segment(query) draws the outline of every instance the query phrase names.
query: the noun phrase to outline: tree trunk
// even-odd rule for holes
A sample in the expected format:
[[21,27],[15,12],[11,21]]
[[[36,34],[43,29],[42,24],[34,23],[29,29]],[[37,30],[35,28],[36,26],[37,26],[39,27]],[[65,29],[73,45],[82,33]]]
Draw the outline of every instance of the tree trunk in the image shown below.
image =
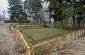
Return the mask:
[[41,18],[40,20],[40,24],[42,24],[43,20]]
[[72,20],[73,18],[73,24],[72,26],[74,29],[75,25],[75,15],[73,15]]
[[54,28],[56,28],[56,20],[54,18]]
[[44,28],[47,27],[46,24],[45,19],[43,23]]
[[78,26],[80,29],[81,24],[80,26],[80,19],[78,22]]
[[62,18],[61,22],[62,28],[63,26],[63,20]]
[[49,24],[51,24],[51,17],[49,20]]

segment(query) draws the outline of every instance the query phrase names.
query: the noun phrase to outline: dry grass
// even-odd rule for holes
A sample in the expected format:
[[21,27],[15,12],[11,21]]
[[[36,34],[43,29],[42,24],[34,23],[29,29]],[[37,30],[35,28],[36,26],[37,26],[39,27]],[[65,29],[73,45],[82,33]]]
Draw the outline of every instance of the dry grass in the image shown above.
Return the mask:
[[40,26],[36,25],[20,25],[15,27],[19,30],[20,30],[26,40],[29,44],[34,45],[42,42],[45,41],[55,38],[56,38],[69,33],[75,31],[75,30],[66,29],[62,28],[44,28]]

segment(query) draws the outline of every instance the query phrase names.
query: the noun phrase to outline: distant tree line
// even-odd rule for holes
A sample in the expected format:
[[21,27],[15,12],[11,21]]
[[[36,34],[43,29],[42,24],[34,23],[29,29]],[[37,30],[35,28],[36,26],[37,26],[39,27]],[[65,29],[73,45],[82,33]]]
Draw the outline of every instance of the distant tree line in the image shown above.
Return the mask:
[[[73,27],[71,28],[79,27],[80,28],[83,24],[84,26],[85,20],[85,0],[26,0],[23,2],[20,0],[9,0],[9,6],[11,7],[7,8],[10,10],[8,11],[10,15],[10,19],[13,20],[14,20],[20,23],[23,21],[25,22],[29,17],[32,21],[33,19],[33,23],[42,23],[42,21],[45,27],[46,23],[42,13],[44,12],[41,12],[43,5],[43,3],[49,3],[48,9],[49,10],[45,12],[49,12],[50,15],[49,16],[50,18],[48,19],[53,18],[54,22],[54,27],[56,27],[56,25],[57,21],[59,25],[60,23],[62,27],[70,25],[71,26]],[[68,20],[72,21],[71,24],[70,24]]]
[[70,18],[71,16],[73,21],[72,22],[72,27],[76,27],[76,26],[80,27],[81,22],[85,22],[85,0],[45,0],[50,3],[48,8],[50,13],[50,15],[54,20],[54,26],[56,26],[55,22],[56,24],[56,21],[61,21],[61,25],[63,26],[63,21]]

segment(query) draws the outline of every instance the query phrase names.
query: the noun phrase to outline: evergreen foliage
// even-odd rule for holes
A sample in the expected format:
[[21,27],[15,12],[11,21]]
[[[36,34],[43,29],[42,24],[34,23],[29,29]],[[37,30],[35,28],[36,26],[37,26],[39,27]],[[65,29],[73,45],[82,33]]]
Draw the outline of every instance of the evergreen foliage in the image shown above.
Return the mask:
[[9,6],[8,10],[9,9],[8,13],[10,14],[10,19],[14,21],[21,22],[23,20],[28,19],[26,18],[27,16],[25,12],[24,13],[23,5],[21,0],[8,0]]
[[42,8],[42,1],[40,0],[25,0],[24,5],[25,9],[27,12],[28,13],[29,13],[28,17],[31,18],[33,18],[34,23],[38,21],[39,21],[39,20],[42,16],[40,12]]

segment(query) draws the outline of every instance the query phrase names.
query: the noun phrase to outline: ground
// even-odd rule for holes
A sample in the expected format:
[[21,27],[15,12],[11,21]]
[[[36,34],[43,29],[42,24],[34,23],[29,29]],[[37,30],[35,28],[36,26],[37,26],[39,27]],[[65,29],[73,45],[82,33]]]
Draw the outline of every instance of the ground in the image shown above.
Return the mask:
[[43,28],[42,26],[36,25],[16,25],[15,27],[20,31],[25,39],[29,45],[36,45],[43,42],[53,39],[60,37],[62,37],[62,36],[72,32],[77,30],[68,29],[62,28],[55,28],[51,27],[47,28]]
[[[59,55],[85,55],[85,34],[83,35],[78,39],[72,42],[72,44],[67,48],[63,50],[61,50],[61,54]],[[54,52],[56,53],[52,53],[49,55],[58,55],[58,52]]]
[[[14,36],[10,31],[10,26],[6,24],[0,24],[0,55],[24,55],[22,54],[21,54],[20,50],[21,52],[21,49],[19,45],[20,44],[16,42],[18,41],[14,40]],[[80,38],[72,42],[72,43],[69,47],[65,49],[60,51],[60,55],[85,55],[85,35],[82,35]],[[55,53],[51,53],[50,55],[58,55],[58,52],[53,52]]]
[[19,44],[16,43],[18,42],[14,40],[14,36],[10,31],[10,26],[6,24],[1,24],[0,22],[0,55],[24,55],[19,52],[20,51]]

